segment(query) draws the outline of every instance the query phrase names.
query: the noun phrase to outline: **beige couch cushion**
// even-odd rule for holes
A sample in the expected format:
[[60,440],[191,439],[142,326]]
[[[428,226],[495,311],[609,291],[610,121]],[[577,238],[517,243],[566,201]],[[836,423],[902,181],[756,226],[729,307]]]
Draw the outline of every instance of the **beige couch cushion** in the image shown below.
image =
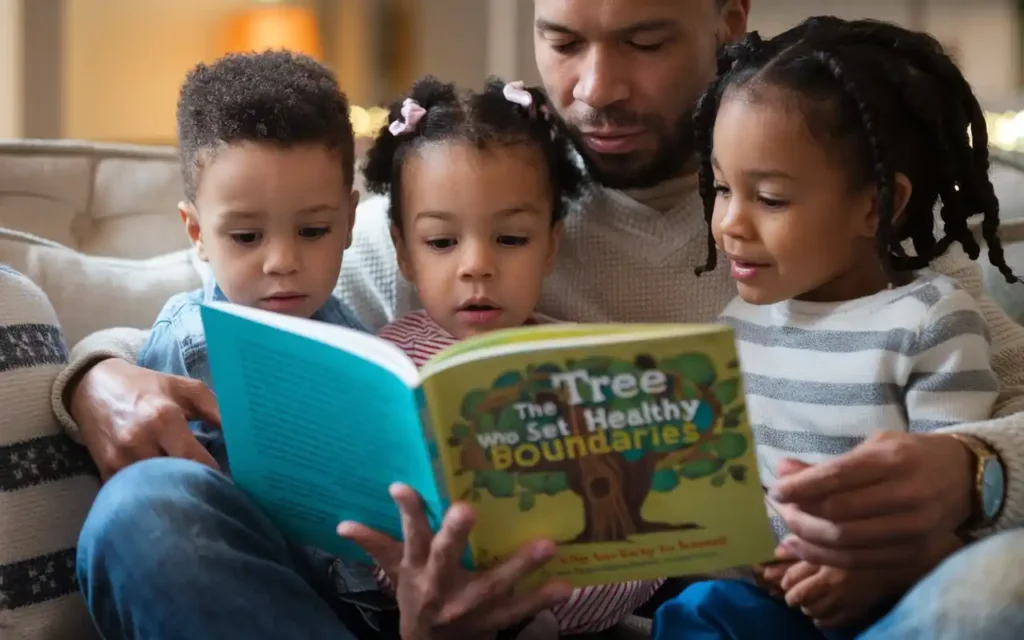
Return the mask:
[[176,214],[176,206],[183,193],[176,150],[171,147],[149,147],[64,141],[28,141],[0,141],[0,226],[25,232],[54,241],[87,254],[135,258],[146,258],[188,248],[189,243]]
[[53,242],[14,231],[0,229],[0,263],[5,263],[27,276],[44,291],[56,310],[68,344],[73,345],[92,332],[113,326],[149,328],[167,299],[176,293],[200,287],[202,283],[195,264],[194,250],[178,251],[143,260],[89,256]]

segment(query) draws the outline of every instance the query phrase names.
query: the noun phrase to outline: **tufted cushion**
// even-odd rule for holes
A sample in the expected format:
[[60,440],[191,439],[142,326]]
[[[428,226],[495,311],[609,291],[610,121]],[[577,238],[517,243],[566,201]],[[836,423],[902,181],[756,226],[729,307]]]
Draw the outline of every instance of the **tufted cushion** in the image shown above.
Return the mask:
[[68,344],[73,345],[92,332],[113,326],[149,328],[166,300],[174,294],[201,286],[201,280],[195,264],[194,250],[182,250],[143,260],[90,256],[50,241],[13,231],[0,229],[0,264],[7,264],[28,277],[43,290],[56,310]]
[[89,254],[135,258],[145,258],[187,248],[189,244],[176,212],[176,206],[183,193],[176,151],[170,147],[149,147],[85,143],[74,141],[29,141],[0,142],[0,226],[33,234]]

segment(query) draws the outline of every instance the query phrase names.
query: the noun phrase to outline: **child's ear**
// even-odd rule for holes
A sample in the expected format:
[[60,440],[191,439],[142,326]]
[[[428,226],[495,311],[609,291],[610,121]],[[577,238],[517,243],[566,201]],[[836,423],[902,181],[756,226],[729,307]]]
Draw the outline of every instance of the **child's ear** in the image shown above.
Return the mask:
[[357,209],[360,199],[360,192],[356,190],[353,190],[350,195],[349,200],[350,211],[348,213],[348,221],[347,238],[345,248],[347,249],[352,245],[354,224],[357,213]]
[[208,261],[203,241],[201,237],[201,232],[198,214],[194,206],[190,203],[186,201],[179,201],[178,206],[179,216],[185,226],[186,232],[197,251],[198,257],[203,261]]
[[912,194],[912,184],[909,179],[905,174],[896,172],[894,176],[893,193],[893,222],[894,226],[902,221],[902,217],[908,204]]
[[544,272],[545,276],[550,275],[556,264],[558,251],[560,244],[564,226],[563,221],[559,221],[552,226],[550,233],[549,252],[546,258]]
[[392,224],[390,228],[390,232],[393,244],[395,248],[398,265],[403,278],[409,282],[414,282],[414,275],[408,248],[403,238],[401,229],[396,225]]
[[[894,227],[899,224],[912,194],[912,184],[907,176],[902,173],[895,173],[893,184],[893,202],[892,223]],[[862,235],[873,238],[877,233],[879,222],[879,215],[877,197],[877,191],[873,187],[865,192],[870,196],[869,204],[866,208],[868,212],[863,221]]]

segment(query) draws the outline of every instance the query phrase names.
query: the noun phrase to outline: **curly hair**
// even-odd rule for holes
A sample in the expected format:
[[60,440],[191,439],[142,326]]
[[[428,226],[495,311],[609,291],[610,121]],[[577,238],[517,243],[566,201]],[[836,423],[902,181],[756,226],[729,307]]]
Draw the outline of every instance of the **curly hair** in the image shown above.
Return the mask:
[[[700,155],[700,191],[709,227],[716,199],[711,161],[712,135],[719,107],[727,91],[742,87],[755,91],[762,87],[779,88],[794,99],[814,136],[847,162],[851,187],[874,186],[879,216],[876,250],[887,273],[920,269],[945,252],[952,242],[958,242],[973,260],[980,255],[980,246],[968,226],[968,218],[982,214],[982,231],[990,260],[1010,283],[1018,280],[1006,264],[998,236],[999,204],[989,177],[988,136],[982,108],[961,71],[932,36],[875,20],[848,21],[833,17],[814,17],[767,41],[753,31],[738,43],[724,47],[719,56],[719,74],[699,102],[694,117]],[[912,194],[901,215],[894,221],[895,173],[903,173],[912,184]],[[707,263],[697,272],[712,271],[716,262],[716,248],[709,231]],[[943,236],[936,239],[935,206],[940,202]],[[902,245],[909,239],[915,255],[907,255]]]
[[220,145],[242,142],[252,142],[286,147],[307,144],[320,144],[339,154],[344,181],[352,186],[354,177],[354,136],[349,114],[349,104],[331,71],[310,57],[283,51],[267,51],[262,53],[230,54],[210,64],[199,64],[190,71],[181,89],[177,109],[177,131],[183,179],[187,198],[195,202],[201,165]]
[[[585,180],[583,172],[575,162],[570,141],[565,135],[545,96],[538,88],[528,88],[533,100],[533,107],[525,107],[509,101],[503,94],[505,83],[497,78],[489,79],[483,92],[460,93],[452,83],[445,83],[432,76],[427,76],[414,83],[408,97],[427,111],[414,132],[393,135],[386,124],[367,154],[362,171],[366,187],[371,193],[388,194],[390,198],[389,216],[392,224],[401,229],[401,193],[402,167],[406,159],[422,146],[436,143],[463,142],[481,149],[524,144],[533,145],[541,152],[554,200],[552,208],[552,225],[564,217],[570,202],[580,194]],[[397,101],[390,107],[389,122],[400,118],[403,101]]]

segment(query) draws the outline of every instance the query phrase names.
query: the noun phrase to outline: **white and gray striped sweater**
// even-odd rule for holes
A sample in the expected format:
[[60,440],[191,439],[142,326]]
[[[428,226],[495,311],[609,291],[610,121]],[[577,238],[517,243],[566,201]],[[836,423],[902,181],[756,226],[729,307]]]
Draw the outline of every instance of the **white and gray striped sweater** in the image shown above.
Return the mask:
[[[928,272],[909,284],[860,299],[834,303],[817,303],[792,300],[772,305],[751,305],[737,298],[726,307],[721,319],[734,327],[744,379],[748,416],[756,438],[761,481],[768,489],[775,484],[778,462],[789,457],[814,465],[848,452],[870,435],[884,431],[926,432],[989,419],[999,392],[999,381],[992,367],[989,330],[976,301],[952,279]],[[777,534],[787,533],[778,518],[772,518]]]
[[78,533],[100,484],[87,452],[64,434],[50,407],[51,384],[67,364],[67,349],[53,309],[43,292],[23,276],[0,264],[0,636],[6,640],[86,640],[95,636],[75,579],[75,549]]

